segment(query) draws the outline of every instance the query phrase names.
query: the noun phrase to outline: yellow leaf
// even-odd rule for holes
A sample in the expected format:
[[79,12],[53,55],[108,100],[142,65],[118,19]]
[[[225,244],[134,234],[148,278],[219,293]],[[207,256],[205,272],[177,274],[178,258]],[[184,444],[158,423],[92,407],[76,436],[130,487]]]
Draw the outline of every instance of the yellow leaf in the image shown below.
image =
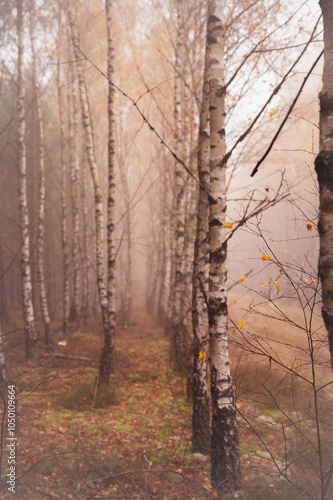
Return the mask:
[[312,231],[313,223],[309,221],[307,221],[306,224],[306,226],[309,232],[310,232]]
[[204,351],[202,352],[200,352],[198,357],[199,361],[200,361],[206,357],[206,352]]
[[239,327],[241,331],[245,325],[245,322],[242,320],[239,321]]
[[247,279],[245,276],[241,276],[240,280],[240,284],[241,283],[248,280]]
[[261,288],[265,287],[269,284],[266,282],[265,282],[259,287]]
[[308,284],[309,284],[308,278],[307,280],[305,277],[304,281]]
[[270,260],[270,257],[268,255],[264,254],[264,256],[263,254],[261,258],[263,261]]
[[233,227],[231,223],[229,222],[227,222],[224,226],[224,228],[230,228],[231,229]]
[[274,283],[276,287],[277,293],[278,295],[280,291],[280,286],[276,280],[275,279]]
[[316,279],[312,278],[311,280],[314,284],[316,281]]
[[269,114],[271,118],[274,114],[276,114],[278,110],[275,108],[271,108],[270,113]]
[[67,341],[66,340],[62,340],[58,342],[58,345],[62,346],[66,346],[67,345]]

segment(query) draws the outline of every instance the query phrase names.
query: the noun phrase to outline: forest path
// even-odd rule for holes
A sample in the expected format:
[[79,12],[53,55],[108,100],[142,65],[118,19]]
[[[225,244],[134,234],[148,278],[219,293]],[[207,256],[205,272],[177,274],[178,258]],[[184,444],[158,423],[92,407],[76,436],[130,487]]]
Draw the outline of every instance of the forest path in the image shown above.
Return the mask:
[[[210,486],[208,457],[196,457],[191,454],[191,405],[184,400],[186,379],[169,369],[169,341],[156,321],[142,313],[133,314],[132,324],[118,327],[116,342],[116,370],[110,381],[110,386],[96,396],[94,389],[102,341],[100,322],[96,320],[82,326],[68,338],[67,346],[58,346],[58,353],[89,358],[91,362],[78,359],[43,359],[34,365],[24,362],[23,347],[19,357],[12,357],[10,371],[22,374],[16,379],[18,390],[19,454],[18,477],[23,475],[18,484],[16,496],[17,500],[53,498],[70,499],[105,499],[118,498],[165,499],[169,500],[209,498],[214,493]],[[2,491],[1,498],[7,499],[7,491]]]

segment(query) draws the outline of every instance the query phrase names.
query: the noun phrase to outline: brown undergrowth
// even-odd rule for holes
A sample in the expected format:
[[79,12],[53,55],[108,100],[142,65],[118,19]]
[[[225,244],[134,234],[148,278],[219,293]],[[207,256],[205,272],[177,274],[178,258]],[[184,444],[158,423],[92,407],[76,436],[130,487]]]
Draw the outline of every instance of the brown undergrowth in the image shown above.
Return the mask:
[[[217,493],[210,485],[210,457],[191,453],[191,405],[185,401],[186,379],[170,369],[169,342],[163,333],[163,328],[146,315],[137,313],[131,324],[119,327],[116,342],[116,370],[108,388],[97,394],[95,390],[96,375],[102,340],[98,320],[83,325],[69,337],[67,346],[57,346],[58,353],[89,359],[57,359],[41,358],[35,365],[24,362],[24,346],[20,344],[22,332],[15,329],[7,337],[9,372],[17,388],[17,483],[15,496],[18,500],[51,498],[68,499],[156,499],[177,500],[217,498]],[[289,467],[291,478],[300,482],[306,473],[311,483],[313,471],[306,461],[307,455],[301,457],[302,439],[288,420],[289,413],[305,433],[313,432],[310,419],[305,418],[306,409],[295,417],[294,401],[290,396],[291,386],[300,396],[304,387],[296,387],[296,381],[270,366],[266,359],[261,364],[255,356],[241,352],[239,346],[233,345],[231,351],[237,388],[244,489],[226,497],[255,500],[304,498],[279,473],[278,467],[285,469],[286,448],[298,458],[297,467]],[[1,498],[13,498],[3,480]],[[3,465],[6,466],[7,454],[4,446]],[[6,480],[6,471],[3,466],[2,477]]]

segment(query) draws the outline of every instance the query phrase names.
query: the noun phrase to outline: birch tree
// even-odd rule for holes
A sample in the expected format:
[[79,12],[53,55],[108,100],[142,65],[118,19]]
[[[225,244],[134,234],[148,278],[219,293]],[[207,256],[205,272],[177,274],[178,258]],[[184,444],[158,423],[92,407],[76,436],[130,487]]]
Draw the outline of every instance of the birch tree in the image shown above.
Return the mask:
[[37,117],[38,141],[39,191],[38,214],[37,249],[37,277],[41,310],[45,333],[45,349],[52,352],[54,348],[52,340],[52,326],[50,316],[45,283],[44,260],[44,246],[45,224],[45,164],[44,141],[44,131],[40,91],[37,74],[37,68],[35,42],[34,11],[33,5],[30,6],[30,33],[32,54],[33,76],[33,80]]
[[105,272],[103,259],[104,251],[104,243],[103,239],[104,221],[102,193],[96,159],[92,122],[84,73],[83,61],[79,46],[78,30],[72,10],[70,8],[68,12],[78,77],[78,82],[81,105],[82,118],[88,161],[93,182],[95,206],[95,235],[97,283],[99,302],[101,308],[104,339],[104,344],[99,366],[99,384],[107,384],[110,376],[113,370],[113,349],[112,338],[109,333],[109,322],[108,301],[105,280]]
[[114,369],[114,346],[116,330],[116,312],[115,289],[115,246],[114,242],[115,226],[115,173],[114,164],[115,152],[114,129],[114,113],[113,109],[114,103],[114,89],[112,84],[113,68],[114,61],[113,48],[112,20],[111,15],[112,0],[106,0],[105,4],[106,12],[107,34],[108,39],[107,64],[108,88],[108,201],[107,224],[107,235],[108,273],[107,296],[108,318],[108,327],[107,334],[104,335],[104,344],[102,356],[100,362],[100,380],[106,382],[108,381],[110,374]]
[[322,314],[328,334],[329,345],[331,356],[331,364],[333,370],[333,34],[332,30],[333,22],[333,3],[329,0],[320,0],[320,5],[322,10],[324,26],[324,59],[323,82],[322,90],[319,97],[320,101],[320,152],[316,159],[316,169],[318,177],[320,194],[319,221],[318,225],[320,238],[319,275],[321,280],[322,288]]
[[17,132],[18,154],[19,190],[19,211],[21,246],[21,256],[20,261],[21,269],[22,291],[23,317],[24,322],[26,358],[29,360],[34,360],[38,358],[37,341],[37,335],[35,327],[35,321],[32,297],[31,263],[30,258],[29,231],[29,219],[27,199],[27,183],[26,160],[25,131],[26,127],[25,120],[25,85],[23,55],[24,51],[23,34],[23,0],[17,0],[16,4],[17,10],[18,59],[18,79],[17,83],[18,95],[18,111]]
[[[174,360],[174,366],[176,370],[181,371],[184,369],[186,357],[186,348],[180,319],[181,315],[181,298],[184,275],[184,263],[183,254],[185,238],[185,198],[184,194],[185,178],[183,167],[176,160],[175,165],[175,238],[174,261],[174,281],[172,293],[171,335],[172,349],[171,355]],[[182,135],[181,122],[182,111],[181,104],[182,90],[180,74],[181,75],[182,62],[181,58],[184,26],[182,16],[182,0],[176,0],[177,12],[177,35],[175,59],[175,66],[174,103],[174,146],[175,152],[178,157],[182,157],[181,144]]]
[[60,152],[61,174],[61,238],[63,261],[63,290],[62,294],[63,302],[63,333],[66,337],[69,332],[70,297],[69,278],[69,257],[68,253],[67,228],[67,172],[65,156],[65,128],[64,121],[63,100],[61,86],[60,57],[60,32],[61,10],[59,13],[59,23],[58,44],[57,48],[58,52],[57,77],[58,99],[58,107],[60,127]]
[[207,78],[207,54],[206,57],[203,92],[199,131],[198,160],[198,171],[201,188],[199,194],[199,199],[197,219],[197,229],[195,245],[193,276],[192,318],[194,341],[193,389],[192,437],[193,450],[203,453],[210,447],[210,421],[209,398],[207,384],[207,356],[203,355],[207,352],[208,340],[207,336],[208,332],[207,300],[208,292],[209,250],[208,217],[209,213],[208,196],[210,185],[210,160],[209,111],[209,84]]
[[80,191],[79,186],[80,167],[79,162],[78,139],[79,134],[78,111],[78,101],[75,65],[70,62],[69,69],[69,79],[72,83],[71,88],[71,93],[68,94],[68,119],[69,139],[70,161],[71,197],[72,204],[73,232],[72,254],[73,270],[73,298],[70,313],[70,322],[74,325],[78,325],[80,314],[80,274],[79,233],[80,229],[79,198]]
[[225,110],[224,53],[225,32],[224,15],[224,0],[208,0],[207,46],[209,94],[210,144],[210,185],[209,208],[209,237],[210,241],[209,282],[209,305],[208,309],[209,323],[209,356],[211,376],[212,417],[211,458],[212,467],[211,471],[212,483],[220,493],[232,492],[238,489],[241,481],[241,474],[239,452],[239,443],[233,385],[230,370],[230,363],[228,345],[227,321],[226,266],[227,247],[225,236],[226,186],[226,175]]

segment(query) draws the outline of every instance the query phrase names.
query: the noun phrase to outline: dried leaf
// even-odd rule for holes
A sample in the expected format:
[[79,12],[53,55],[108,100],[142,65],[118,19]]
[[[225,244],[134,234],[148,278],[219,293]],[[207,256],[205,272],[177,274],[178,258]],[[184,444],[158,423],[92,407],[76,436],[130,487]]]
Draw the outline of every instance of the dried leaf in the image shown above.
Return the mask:
[[242,320],[239,321],[239,327],[241,331],[245,325],[245,322]]
[[277,293],[278,295],[280,291],[280,286],[278,282],[275,280],[274,283],[276,287]]
[[240,280],[240,284],[241,283],[248,280],[247,279],[245,276],[241,276]]
[[206,352],[204,351],[202,352],[200,352],[198,357],[199,361],[203,360],[206,356]]
[[264,254],[265,255],[262,255],[261,259],[264,261],[270,260],[270,257],[268,255]]

